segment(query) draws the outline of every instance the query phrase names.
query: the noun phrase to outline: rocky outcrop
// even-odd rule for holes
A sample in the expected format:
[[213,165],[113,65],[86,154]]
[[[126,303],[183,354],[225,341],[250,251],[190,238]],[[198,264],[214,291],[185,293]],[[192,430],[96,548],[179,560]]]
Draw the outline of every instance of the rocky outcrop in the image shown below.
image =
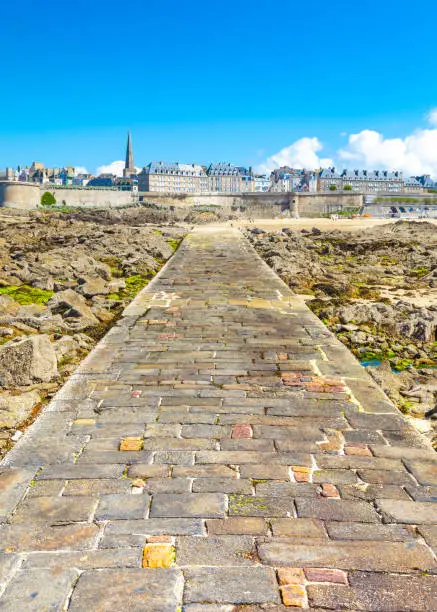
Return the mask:
[[15,387],[31,385],[33,383],[50,382],[58,376],[56,353],[47,335],[35,335],[22,340],[8,342],[4,345],[0,347],[0,386],[4,388],[7,387]]
[[28,213],[0,209],[0,457],[10,442],[10,434],[21,423],[27,423],[32,407],[51,394],[77,366],[139,290],[144,287],[174,250],[184,232],[181,228],[167,226],[160,229],[146,225],[151,218],[147,210],[87,211],[67,214],[41,211]]
[[71,289],[57,292],[47,303],[48,308],[55,314],[61,314],[63,319],[68,323],[71,329],[79,330],[83,330],[96,325],[98,321],[87,304],[85,298]]

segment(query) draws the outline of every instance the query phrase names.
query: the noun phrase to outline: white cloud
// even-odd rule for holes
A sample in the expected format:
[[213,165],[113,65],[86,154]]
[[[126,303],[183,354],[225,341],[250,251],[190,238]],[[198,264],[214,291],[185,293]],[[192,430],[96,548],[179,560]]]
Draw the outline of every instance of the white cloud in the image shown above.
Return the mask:
[[427,117],[429,124],[434,127],[437,127],[437,108],[432,108]]
[[103,165],[97,168],[96,173],[97,175],[104,174],[113,174],[120,177],[123,176],[123,170],[125,166],[125,162],[121,160],[111,162],[109,165]]
[[437,129],[418,129],[404,138],[385,138],[381,133],[371,130],[364,130],[357,134],[350,135],[346,147],[338,151],[339,158],[345,162],[353,162],[354,168],[401,170],[408,176],[413,175],[428,174],[437,177]]
[[296,141],[268,158],[256,168],[258,172],[266,173],[282,166],[286,166],[303,169],[315,169],[332,165],[333,160],[325,158],[319,158],[318,152],[322,150],[323,146],[319,139],[315,137],[305,137]]
[[75,168],[75,176],[77,176],[80,174],[88,174],[86,167],[78,166],[76,167]]
[[[114,174],[115,176],[122,177],[123,175],[123,171],[125,167],[125,161],[118,160],[106,165],[102,165],[96,169],[96,175],[105,174]],[[143,169],[136,167],[137,174]]]

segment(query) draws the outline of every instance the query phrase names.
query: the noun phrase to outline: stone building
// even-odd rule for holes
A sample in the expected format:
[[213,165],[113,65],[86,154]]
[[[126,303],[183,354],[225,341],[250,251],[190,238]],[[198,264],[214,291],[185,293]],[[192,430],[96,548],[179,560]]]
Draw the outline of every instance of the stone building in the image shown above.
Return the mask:
[[203,167],[196,164],[166,163],[161,161],[159,162],[152,162],[145,166],[138,176],[138,188],[140,192],[144,191],[174,193],[196,193],[208,191],[208,178]]
[[243,167],[233,165],[229,163],[216,163],[210,165],[207,171],[209,182],[209,191],[221,193],[232,193],[255,192],[255,182],[252,170],[251,168],[247,169]]
[[270,177],[271,185],[272,183],[271,191],[278,192],[317,192],[317,173],[313,171],[309,171],[304,169],[296,169],[285,166],[278,169],[273,170]]
[[335,167],[321,170],[318,179],[318,190],[322,192],[332,190],[333,186],[338,190],[347,190],[367,194],[382,192],[387,193],[402,193],[404,190],[404,178],[402,172],[397,171],[393,172],[378,170],[373,171],[361,170],[356,170],[350,171],[346,169],[337,174]]

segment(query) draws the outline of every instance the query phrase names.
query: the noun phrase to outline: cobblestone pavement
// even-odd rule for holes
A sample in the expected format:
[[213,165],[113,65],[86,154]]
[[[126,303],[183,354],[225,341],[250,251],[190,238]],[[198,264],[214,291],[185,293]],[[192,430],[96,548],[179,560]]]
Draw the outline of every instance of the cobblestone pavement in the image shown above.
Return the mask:
[[194,230],[152,284],[127,308],[126,313],[5,459],[0,471],[0,610],[18,612],[56,610],[86,611],[209,612],[279,612],[295,607],[338,610],[437,610],[437,457],[371,381],[353,357],[268,268],[236,230]]

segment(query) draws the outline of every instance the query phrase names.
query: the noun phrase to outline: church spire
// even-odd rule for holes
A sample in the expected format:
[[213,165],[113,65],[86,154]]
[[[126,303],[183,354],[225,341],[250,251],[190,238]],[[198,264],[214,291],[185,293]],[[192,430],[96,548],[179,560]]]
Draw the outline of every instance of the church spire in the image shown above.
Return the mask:
[[136,173],[132,148],[132,141],[130,131],[128,131],[127,138],[126,158],[125,162],[124,177],[128,177],[131,175]]

